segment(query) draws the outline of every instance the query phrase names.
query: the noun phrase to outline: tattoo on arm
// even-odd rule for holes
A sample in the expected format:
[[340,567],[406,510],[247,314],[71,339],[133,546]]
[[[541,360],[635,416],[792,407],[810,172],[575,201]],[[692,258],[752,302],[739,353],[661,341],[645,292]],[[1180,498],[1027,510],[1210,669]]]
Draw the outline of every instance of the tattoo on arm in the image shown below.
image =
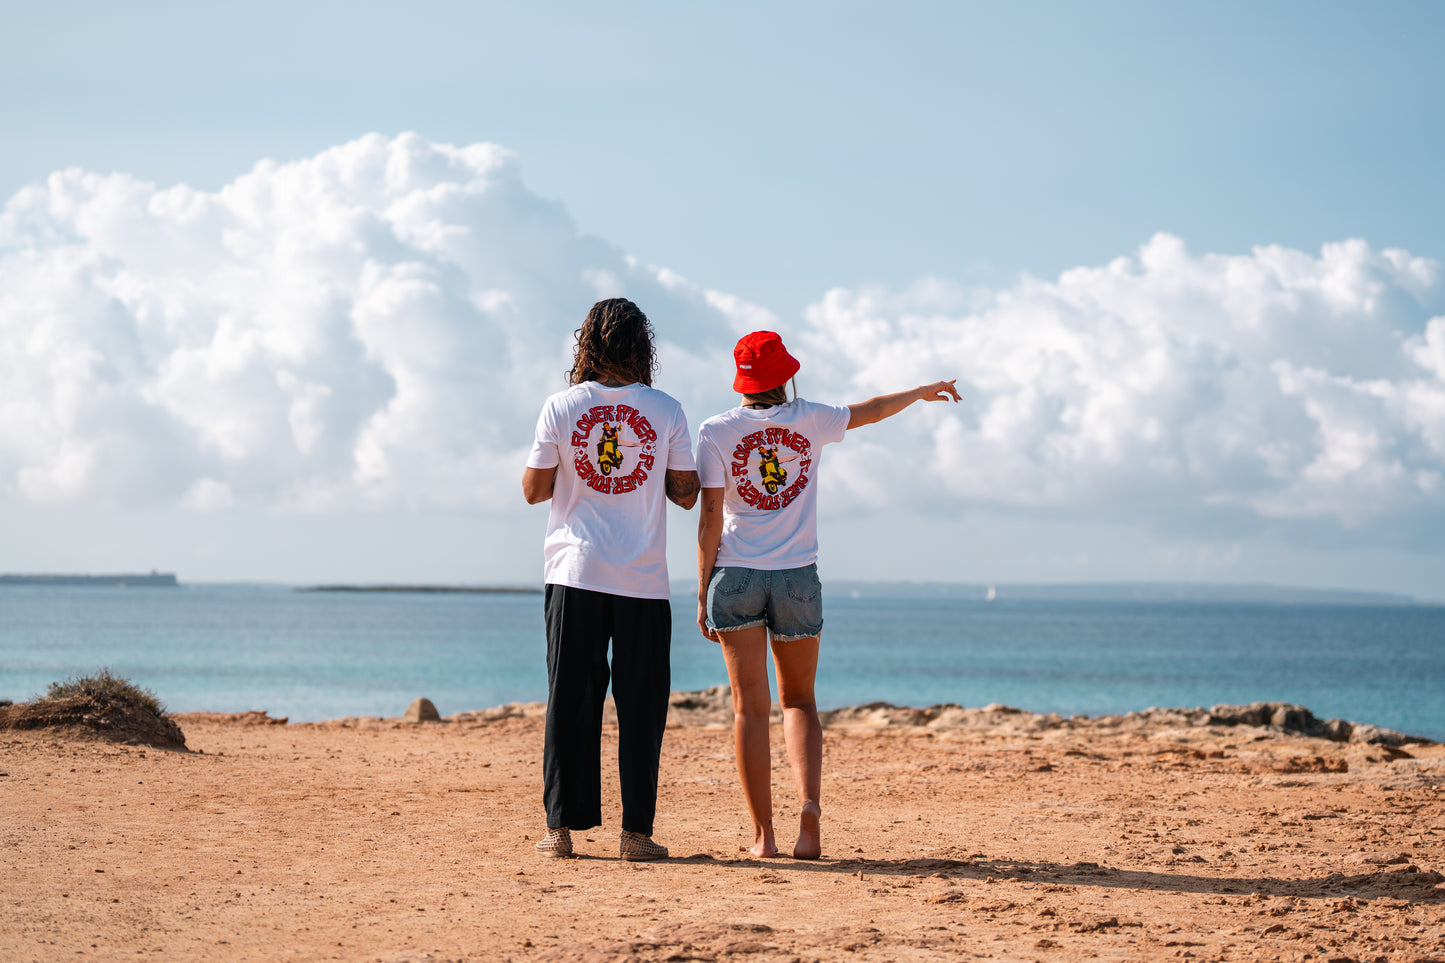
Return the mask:
[[674,502],[684,507],[691,507],[700,488],[699,480],[696,472],[667,470],[665,477],[665,491],[668,498]]

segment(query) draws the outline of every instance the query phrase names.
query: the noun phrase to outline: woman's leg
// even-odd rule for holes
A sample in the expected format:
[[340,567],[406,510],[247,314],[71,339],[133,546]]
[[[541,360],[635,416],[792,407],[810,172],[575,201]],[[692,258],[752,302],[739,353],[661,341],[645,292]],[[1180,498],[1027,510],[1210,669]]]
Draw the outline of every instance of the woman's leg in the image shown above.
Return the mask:
[[821,727],[815,702],[814,687],[820,640],[814,636],[790,641],[773,641],[772,649],[778,680],[779,700],[783,708],[785,741],[801,807],[800,830],[793,854],[797,859],[816,859],[821,853],[820,830],[820,794],[822,750]]
[[769,744],[769,722],[771,699],[767,669],[767,628],[759,626],[751,628],[719,633],[730,682],[735,716],[735,753],[746,802],[754,824],[755,842],[750,851],[756,856],[765,857],[777,855],[772,822],[771,778],[771,760]]

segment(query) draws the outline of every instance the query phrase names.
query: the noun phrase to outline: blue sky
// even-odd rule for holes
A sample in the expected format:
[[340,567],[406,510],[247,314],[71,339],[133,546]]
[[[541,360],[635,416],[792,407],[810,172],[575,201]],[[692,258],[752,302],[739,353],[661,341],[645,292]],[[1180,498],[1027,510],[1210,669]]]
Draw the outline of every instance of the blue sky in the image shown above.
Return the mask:
[[500,143],[520,153],[529,185],[564,203],[580,225],[641,256],[791,315],[828,287],[873,282],[902,285],[923,274],[1001,282],[1024,270],[1042,276],[1119,255],[1161,230],[1181,235],[1196,249],[1236,253],[1271,242],[1307,250],[1350,236],[1439,257],[1445,246],[1439,170],[1445,147],[1445,10],[1438,4],[1247,3],[583,4],[328,3],[114,4],[26,4],[7,13],[10,44],[0,72],[0,111],[7,132],[0,181],[5,194],[62,166],[125,171],[156,181],[216,188],[263,157],[292,160],[370,131],[416,130],[435,141]]
[[[560,213],[583,239],[687,278],[695,310],[714,291],[754,306],[786,333],[813,338],[877,311],[911,332],[910,312],[1022,326],[997,300],[1029,301],[1024,275],[1052,284],[1065,272],[1135,258],[1158,232],[1180,239],[1196,261],[1155,254],[1194,273],[1213,255],[1247,259],[1270,245],[1325,263],[1322,245],[1363,239],[1362,265],[1393,248],[1434,264],[1445,258],[1441,160],[1445,137],[1445,8],[1433,3],[804,4],[282,4],[232,7],[170,3],[28,5],[6,13],[7,55],[0,64],[0,199],[70,167],[214,193],[266,159],[299,163],[368,134],[414,131],[429,144],[497,143],[513,153],[526,211]],[[824,536],[856,552],[899,538],[904,576],[1027,581],[1163,577],[1395,588],[1427,594],[1445,580],[1445,559],[1398,532],[1436,530],[1425,481],[1423,503],[1368,520],[1346,508],[1350,497],[1381,500],[1384,488],[1318,488],[1330,464],[1361,466],[1337,445],[1330,459],[1301,457],[1311,494],[1293,483],[1264,494],[1233,476],[1207,492],[1180,485],[1176,466],[1139,491],[1102,485],[1093,501],[1060,500],[1048,483],[1023,503],[1002,498],[999,477],[912,499],[901,522],[857,485],[838,495]],[[144,562],[214,577],[263,577],[288,530],[361,527],[373,540],[436,559],[425,572],[407,569],[387,551],[296,552],[292,578],[425,576],[465,582],[497,574],[467,540],[449,541],[451,511],[529,551],[541,519],[489,503],[471,509],[403,490],[382,507],[327,507],[296,517],[212,468],[187,495],[207,513],[130,502],[79,483],[42,497],[20,480],[37,447],[15,441],[0,484],[0,514],[32,532],[31,549],[6,548],[0,568],[83,568]],[[1373,368],[1316,356],[1303,334],[1259,362],[1318,419],[1333,385],[1369,395],[1368,379],[1388,375],[1404,398],[1435,390],[1390,354],[1443,314],[1438,274],[1417,284],[1408,270],[1386,283],[1405,307],[1381,321],[1371,301],[1359,311],[1380,324],[1353,356],[1390,355]],[[1399,416],[1399,471],[1418,480],[1438,469],[1428,403]],[[992,564],[954,566],[925,548],[939,513]],[[1306,435],[1282,412],[1278,432],[1255,445],[1273,458]],[[689,358],[725,358],[725,337],[678,337]],[[865,371],[838,361],[837,393],[873,388]],[[687,518],[674,517],[674,572],[687,573]],[[1157,520],[1136,525],[1117,507],[1158,497]],[[99,553],[64,519],[84,516],[112,548]],[[197,527],[212,532],[210,554],[186,555]],[[129,548],[138,524],[160,547],[149,555]],[[982,343],[940,327],[932,345]],[[1216,514],[1224,504],[1248,503],[1244,522]],[[1252,358],[1235,333],[1215,346]],[[498,436],[527,435],[516,414]],[[657,282],[623,277],[629,295]],[[916,294],[935,278],[949,293]],[[1159,522],[1201,514],[1208,523]],[[870,574],[837,562],[838,574]]]

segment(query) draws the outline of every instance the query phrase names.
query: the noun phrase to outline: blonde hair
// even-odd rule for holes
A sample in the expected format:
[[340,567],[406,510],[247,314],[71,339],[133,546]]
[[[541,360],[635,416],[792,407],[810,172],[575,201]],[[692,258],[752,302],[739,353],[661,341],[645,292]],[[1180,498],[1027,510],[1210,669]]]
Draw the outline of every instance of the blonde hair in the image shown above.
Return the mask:
[[[795,379],[789,379],[789,382],[763,392],[748,393],[747,397],[754,401],[774,405],[782,405],[796,399],[797,395]],[[788,397],[788,386],[792,387],[792,399]]]

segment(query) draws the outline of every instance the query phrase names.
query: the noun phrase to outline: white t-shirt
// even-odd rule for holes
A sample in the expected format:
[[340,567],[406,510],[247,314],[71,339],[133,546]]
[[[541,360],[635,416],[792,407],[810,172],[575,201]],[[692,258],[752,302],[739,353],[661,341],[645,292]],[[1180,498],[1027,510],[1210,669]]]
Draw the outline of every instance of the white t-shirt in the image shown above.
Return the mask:
[[816,481],[822,445],[842,441],[850,419],[849,408],[799,400],[765,409],[734,408],[705,421],[699,430],[698,449],[699,476],[703,488],[724,488],[723,529],[716,564],[740,566],[763,570],[781,570],[806,566],[817,561]]
[[544,548],[545,582],[638,598],[668,599],[665,472],[695,470],[686,418],[680,404],[666,393],[637,383],[612,389],[589,381],[550,396],[543,407],[526,467],[557,470]]

